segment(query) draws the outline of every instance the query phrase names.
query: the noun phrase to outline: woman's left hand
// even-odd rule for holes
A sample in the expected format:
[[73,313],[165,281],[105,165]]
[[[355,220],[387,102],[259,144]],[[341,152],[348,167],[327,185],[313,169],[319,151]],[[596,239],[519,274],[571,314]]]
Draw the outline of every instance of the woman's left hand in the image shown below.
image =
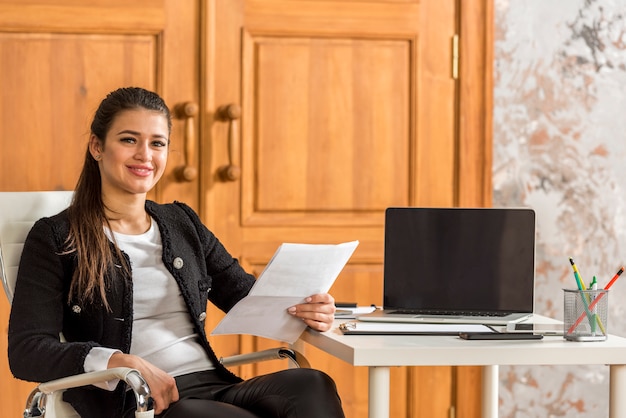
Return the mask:
[[303,320],[308,326],[317,331],[326,331],[330,329],[333,323],[335,310],[336,310],[334,297],[327,293],[321,293],[306,298],[305,303],[299,304],[289,308],[288,313]]

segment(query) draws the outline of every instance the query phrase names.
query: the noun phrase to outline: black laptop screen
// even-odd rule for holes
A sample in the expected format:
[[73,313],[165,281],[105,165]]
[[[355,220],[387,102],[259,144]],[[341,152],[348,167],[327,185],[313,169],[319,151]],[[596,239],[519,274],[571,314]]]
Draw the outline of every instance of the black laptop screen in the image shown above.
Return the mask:
[[531,208],[387,208],[385,223],[384,296],[383,305],[385,309],[397,309],[450,311],[533,312],[534,289],[535,215]]

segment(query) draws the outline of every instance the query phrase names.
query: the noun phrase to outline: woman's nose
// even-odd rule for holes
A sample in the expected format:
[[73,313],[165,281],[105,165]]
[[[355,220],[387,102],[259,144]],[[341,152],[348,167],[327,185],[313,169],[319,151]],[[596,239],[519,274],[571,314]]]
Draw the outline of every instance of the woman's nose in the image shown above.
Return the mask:
[[150,158],[151,152],[150,148],[148,144],[143,144],[139,143],[136,149],[135,158],[141,161],[148,161]]

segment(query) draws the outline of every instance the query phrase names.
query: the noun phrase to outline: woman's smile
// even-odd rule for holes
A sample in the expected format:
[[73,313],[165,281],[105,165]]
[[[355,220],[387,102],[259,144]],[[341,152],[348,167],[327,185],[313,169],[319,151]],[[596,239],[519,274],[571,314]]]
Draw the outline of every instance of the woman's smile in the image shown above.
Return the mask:
[[147,177],[153,174],[154,169],[151,167],[143,165],[129,165],[127,166],[130,172],[140,177]]

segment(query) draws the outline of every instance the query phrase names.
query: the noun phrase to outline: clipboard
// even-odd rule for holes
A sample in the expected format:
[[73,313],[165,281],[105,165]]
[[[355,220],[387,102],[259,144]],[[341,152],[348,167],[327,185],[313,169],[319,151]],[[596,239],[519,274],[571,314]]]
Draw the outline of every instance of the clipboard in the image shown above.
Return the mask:
[[339,330],[345,335],[452,335],[457,336],[461,333],[497,333],[497,331],[487,325],[477,324],[444,324],[422,323],[418,324],[398,323],[380,323],[368,322],[351,321],[339,324]]

